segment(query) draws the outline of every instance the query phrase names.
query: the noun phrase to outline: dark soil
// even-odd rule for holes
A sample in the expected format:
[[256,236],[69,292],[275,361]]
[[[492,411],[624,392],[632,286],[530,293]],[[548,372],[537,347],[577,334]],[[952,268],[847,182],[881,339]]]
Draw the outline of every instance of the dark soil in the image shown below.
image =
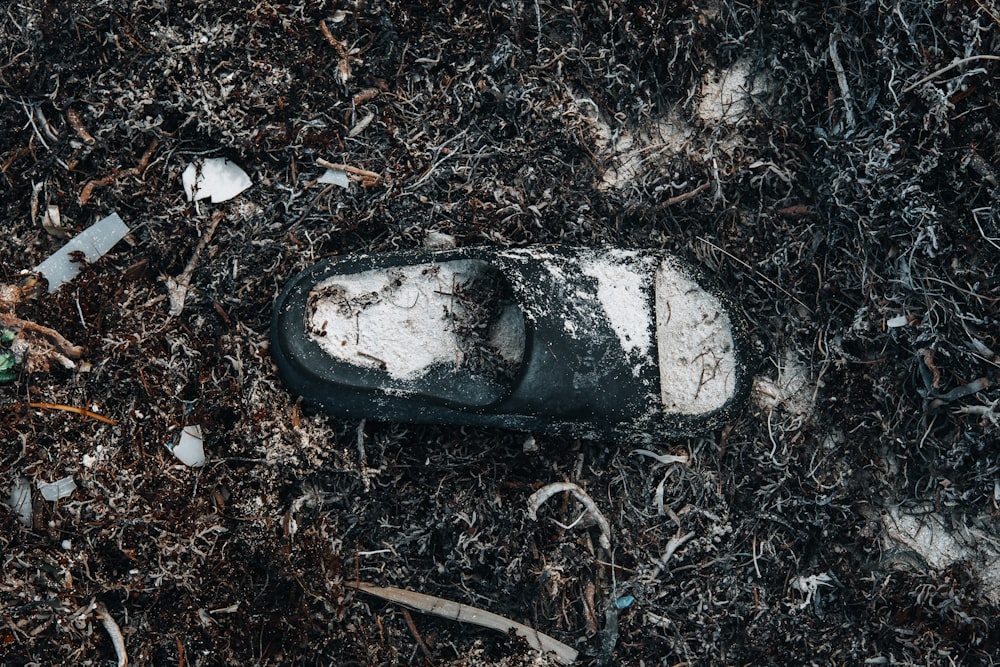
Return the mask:
[[[66,242],[41,219],[55,205],[69,237],[114,211],[132,227],[131,236],[62,289],[7,307],[8,315],[51,328],[86,351],[71,370],[39,358],[0,388],[0,502],[21,478],[33,485],[31,526],[1,507],[0,664],[116,664],[116,653],[95,602],[118,624],[132,665],[550,664],[513,637],[421,614],[360,594],[345,584],[358,580],[440,596],[524,622],[580,650],[580,664],[993,664],[1000,653],[1000,425],[1000,279],[1000,115],[1000,11],[988,1],[755,2],[202,2],[195,0],[11,0],[0,7],[0,283],[20,285],[28,271]],[[625,443],[597,443],[481,430],[338,421],[315,412],[283,388],[267,353],[270,307],[286,279],[324,256],[420,246],[430,232],[451,235],[459,245],[553,243],[669,248],[719,277],[748,320],[760,383],[743,414],[721,431],[662,444],[657,453],[688,454],[689,464],[663,464]],[[179,175],[194,157],[221,157],[237,161],[253,178],[254,187],[226,204],[187,203]],[[527,498],[557,480],[578,483],[612,524],[611,550],[587,522],[565,530],[582,512],[577,500],[560,494],[529,519]],[[202,426],[209,460],[200,470],[181,465],[166,448],[189,423]],[[168,280],[182,275],[216,213],[222,217],[195,263],[183,312],[169,316]],[[352,167],[350,189],[318,185],[319,159]],[[34,485],[70,476],[78,487],[69,498],[47,503]],[[902,517],[938,526],[900,537]]]

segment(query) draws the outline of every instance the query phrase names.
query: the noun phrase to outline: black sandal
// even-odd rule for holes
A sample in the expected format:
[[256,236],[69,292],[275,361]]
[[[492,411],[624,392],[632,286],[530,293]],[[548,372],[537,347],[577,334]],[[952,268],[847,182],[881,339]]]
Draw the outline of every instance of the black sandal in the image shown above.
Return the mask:
[[272,322],[272,355],[287,386],[306,399],[337,416],[391,421],[492,426],[584,438],[646,442],[713,429],[731,417],[747,396],[749,386],[742,329],[720,291],[698,285],[698,271],[663,251],[538,246],[518,249],[479,247],[435,251],[421,250],[341,257],[322,262],[293,277],[277,301]]

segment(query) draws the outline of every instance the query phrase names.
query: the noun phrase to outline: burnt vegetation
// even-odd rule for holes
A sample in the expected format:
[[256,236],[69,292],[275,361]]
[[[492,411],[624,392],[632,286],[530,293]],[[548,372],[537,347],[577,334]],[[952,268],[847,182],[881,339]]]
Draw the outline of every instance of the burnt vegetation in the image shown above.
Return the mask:
[[[86,351],[72,368],[22,369],[0,387],[0,501],[24,479],[33,492],[30,519],[0,507],[0,654],[4,665],[113,663],[117,656],[106,618],[116,621],[132,664],[544,664],[517,638],[409,612],[345,586],[355,579],[446,597],[526,623],[581,651],[580,664],[862,664],[993,664],[1000,653],[998,560],[1000,484],[1000,280],[999,12],[990,2],[891,0],[837,3],[641,2],[301,2],[161,0],[12,0],[0,6],[0,283],[12,285],[66,241],[42,216],[56,205],[67,237],[115,210],[133,229],[129,237],[57,292],[0,304],[3,327],[27,337],[23,323],[43,324]],[[634,454],[635,445],[582,442],[469,429],[341,422],[316,413],[283,389],[267,354],[270,307],[286,279],[324,256],[420,246],[431,233],[451,235],[459,245],[553,243],[667,247],[717,275],[746,318],[760,382],[745,412],[722,431],[666,443],[657,452],[689,455],[687,465]],[[198,156],[237,161],[255,181],[251,190],[224,204],[186,202],[179,175]],[[554,500],[532,521],[525,506],[532,491],[557,480],[583,487],[612,525],[611,551],[602,547],[575,499]],[[182,466],[166,448],[188,423],[202,426],[209,461],[200,470]],[[183,311],[169,315],[168,282],[184,273],[215,212],[222,216],[193,269]],[[350,188],[316,184],[320,159],[349,167]],[[78,488],[56,503],[42,500],[36,485],[70,476]]]

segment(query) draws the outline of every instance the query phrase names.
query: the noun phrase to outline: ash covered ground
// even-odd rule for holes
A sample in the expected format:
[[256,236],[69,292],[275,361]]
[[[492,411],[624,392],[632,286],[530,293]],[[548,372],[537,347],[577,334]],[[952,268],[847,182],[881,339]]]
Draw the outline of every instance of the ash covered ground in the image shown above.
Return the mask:
[[[30,355],[0,390],[0,499],[30,483],[31,517],[0,507],[0,663],[116,665],[112,618],[132,664],[177,665],[525,665],[556,664],[515,637],[410,611],[349,587],[355,580],[439,596],[523,622],[580,651],[579,664],[994,664],[1000,651],[1000,485],[998,105],[1000,12],[989,2],[736,3],[732,2],[256,2],[12,0],[0,7],[0,283],[19,286],[30,269],[95,221],[115,211],[133,230],[128,238],[56,293],[0,301],[4,327],[31,344]],[[485,430],[338,421],[314,411],[283,388],[267,353],[270,307],[286,279],[325,256],[421,246],[446,234],[460,245],[551,243],[668,248],[719,277],[747,321],[758,383],[745,411],[722,430],[653,447],[688,462],[662,462],[629,443],[595,443]],[[247,170],[254,187],[226,203],[188,203],[180,183],[187,163],[226,156]],[[611,523],[610,549],[572,495],[557,496],[529,517],[528,496],[552,481],[577,483]],[[203,468],[184,467],[164,446],[194,423],[202,427],[208,459]],[[56,503],[43,500],[36,484],[72,476],[77,489]],[[349,167],[350,187],[319,184],[321,160]],[[84,351],[67,369],[51,336],[33,325],[48,327]],[[190,284],[181,312],[171,316],[171,284]]]

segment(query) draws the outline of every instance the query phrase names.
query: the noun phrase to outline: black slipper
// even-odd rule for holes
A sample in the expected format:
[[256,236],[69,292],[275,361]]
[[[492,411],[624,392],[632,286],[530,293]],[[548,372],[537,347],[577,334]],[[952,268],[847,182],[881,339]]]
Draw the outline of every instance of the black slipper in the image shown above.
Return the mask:
[[338,416],[392,421],[493,426],[585,438],[647,442],[717,428],[743,403],[749,388],[743,339],[739,325],[720,291],[699,286],[697,271],[663,251],[548,247],[513,249],[479,247],[437,251],[417,250],[337,258],[319,263],[292,279],[277,301],[272,322],[272,355],[287,386],[311,402]]

